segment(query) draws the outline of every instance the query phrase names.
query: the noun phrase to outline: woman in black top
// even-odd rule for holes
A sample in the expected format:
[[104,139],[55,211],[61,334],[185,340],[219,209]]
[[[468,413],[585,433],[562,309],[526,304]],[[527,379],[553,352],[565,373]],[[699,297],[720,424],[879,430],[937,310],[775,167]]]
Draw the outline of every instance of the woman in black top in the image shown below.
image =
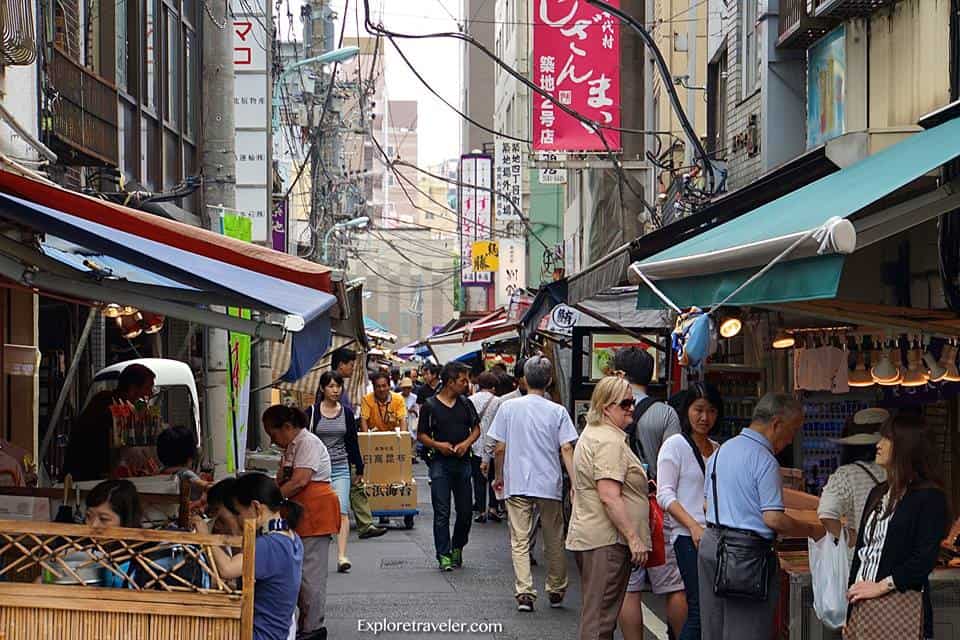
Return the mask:
[[931,638],[933,627],[928,578],[936,563],[941,542],[949,530],[950,517],[948,499],[931,467],[934,457],[924,422],[919,418],[899,417],[886,423],[881,430],[882,439],[877,446],[876,462],[887,471],[888,480],[874,488],[869,497],[861,520],[850,578],[851,586],[847,594],[852,608],[859,601],[881,597],[893,591],[921,591],[923,595],[924,637]]

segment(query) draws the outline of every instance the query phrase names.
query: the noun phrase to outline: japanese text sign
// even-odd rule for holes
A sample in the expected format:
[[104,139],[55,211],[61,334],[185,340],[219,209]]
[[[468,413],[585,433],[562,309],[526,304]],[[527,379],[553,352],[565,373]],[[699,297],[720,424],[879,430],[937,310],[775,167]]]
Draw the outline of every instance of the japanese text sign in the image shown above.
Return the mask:
[[478,241],[489,239],[491,234],[491,216],[492,160],[491,156],[475,155],[463,155],[460,161],[460,222],[461,280],[462,284],[491,284],[492,276],[490,271],[477,272],[473,267],[472,254],[473,244]]
[[523,179],[525,146],[519,142],[510,140],[501,136],[497,136],[494,141],[495,153],[495,167],[496,203],[495,214],[498,221],[520,220],[518,212],[522,211],[522,187]]
[[[535,0],[533,56],[533,81],[553,98],[548,99],[538,93],[534,98],[533,129],[533,146],[536,151],[600,151],[621,149],[620,132],[601,127],[602,139],[593,128],[558,108],[558,104],[565,106],[594,122],[611,127],[620,127],[620,34],[618,18],[580,0]],[[619,0],[608,0],[612,6],[619,8]]]
[[471,251],[471,256],[472,270],[477,273],[490,272],[497,272],[499,265],[499,250],[497,242],[493,241],[477,241],[472,244]]

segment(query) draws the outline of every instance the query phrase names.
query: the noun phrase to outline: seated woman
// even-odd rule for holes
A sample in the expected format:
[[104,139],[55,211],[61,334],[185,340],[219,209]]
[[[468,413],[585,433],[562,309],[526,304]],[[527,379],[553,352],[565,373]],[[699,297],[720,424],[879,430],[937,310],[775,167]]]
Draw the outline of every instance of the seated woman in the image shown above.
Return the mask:
[[[258,528],[255,553],[254,618],[253,640],[287,640],[300,588],[304,546],[294,530],[303,514],[303,509],[299,504],[285,499],[275,481],[262,473],[251,473],[238,478],[233,487],[230,503],[243,520],[254,520]],[[230,556],[221,548],[213,548],[213,556],[221,576],[227,579],[241,578],[243,569],[243,553]],[[196,531],[203,534],[210,533],[206,521],[198,517],[193,520]]]

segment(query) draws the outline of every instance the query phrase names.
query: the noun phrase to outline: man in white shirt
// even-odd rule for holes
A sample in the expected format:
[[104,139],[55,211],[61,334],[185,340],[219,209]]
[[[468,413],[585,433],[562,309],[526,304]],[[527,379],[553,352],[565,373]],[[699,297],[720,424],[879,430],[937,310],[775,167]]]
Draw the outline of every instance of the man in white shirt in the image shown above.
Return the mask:
[[552,380],[552,363],[546,357],[534,356],[526,361],[523,371],[528,393],[523,397],[510,400],[501,405],[490,429],[489,437],[498,443],[495,450],[496,488],[502,488],[507,500],[518,611],[532,611],[536,593],[531,572],[530,551],[535,508],[539,508],[544,538],[544,553],[548,568],[546,585],[551,607],[560,607],[568,585],[563,533],[561,457],[569,477],[573,477],[573,444],[579,436],[565,408],[547,399],[544,392]]

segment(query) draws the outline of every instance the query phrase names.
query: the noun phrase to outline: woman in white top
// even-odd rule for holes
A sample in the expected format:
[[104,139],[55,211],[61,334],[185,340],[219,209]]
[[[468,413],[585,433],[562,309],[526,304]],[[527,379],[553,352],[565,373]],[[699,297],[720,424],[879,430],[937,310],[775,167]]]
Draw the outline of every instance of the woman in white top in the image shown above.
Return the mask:
[[680,640],[700,640],[699,585],[697,563],[698,548],[706,523],[704,511],[705,460],[715,452],[719,445],[708,436],[722,414],[722,399],[717,389],[710,384],[695,383],[686,392],[678,412],[681,423],[681,433],[669,437],[661,446],[657,465],[657,500],[666,513],[665,531],[669,531],[669,542],[673,544],[678,565],[684,584],[687,600],[687,619],[680,635]]

